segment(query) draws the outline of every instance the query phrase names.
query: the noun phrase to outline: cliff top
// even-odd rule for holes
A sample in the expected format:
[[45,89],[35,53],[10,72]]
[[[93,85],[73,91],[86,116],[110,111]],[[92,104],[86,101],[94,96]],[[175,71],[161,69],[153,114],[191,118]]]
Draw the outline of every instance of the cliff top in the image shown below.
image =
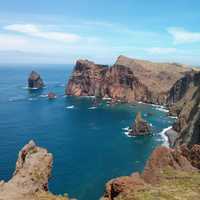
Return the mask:
[[189,66],[184,64],[174,63],[168,63],[154,62],[146,60],[131,58],[121,55],[117,58],[117,59],[115,64],[122,65],[135,68],[134,67],[136,64],[140,65],[144,68],[149,70],[166,71],[173,70],[177,70],[181,72],[184,72],[189,70]]
[[183,76],[185,72],[189,71],[192,69],[184,65],[183,65],[175,63],[160,63],[142,60],[129,58],[123,55],[119,56],[115,64],[116,65],[122,65],[127,67],[131,69],[136,77],[145,85],[149,88],[150,91],[167,92],[172,86],[175,82]]

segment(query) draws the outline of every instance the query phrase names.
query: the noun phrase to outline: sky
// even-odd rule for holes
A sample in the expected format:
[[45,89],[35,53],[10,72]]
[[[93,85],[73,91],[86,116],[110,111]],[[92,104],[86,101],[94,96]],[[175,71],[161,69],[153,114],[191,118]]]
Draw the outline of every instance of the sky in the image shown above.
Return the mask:
[[120,55],[124,55],[135,58],[163,62],[175,62],[193,65],[200,65],[200,11],[200,0],[170,0],[166,1],[160,0],[125,0],[121,1],[111,0],[55,0],[0,0],[0,63],[67,63],[73,63],[79,58],[92,60],[98,63],[111,64],[115,62],[116,58]]

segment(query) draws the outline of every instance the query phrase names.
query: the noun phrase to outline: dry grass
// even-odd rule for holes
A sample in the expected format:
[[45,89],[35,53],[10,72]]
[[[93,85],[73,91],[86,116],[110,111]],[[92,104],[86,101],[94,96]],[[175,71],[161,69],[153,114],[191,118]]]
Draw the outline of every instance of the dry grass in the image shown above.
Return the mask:
[[163,178],[159,185],[154,186],[148,185],[141,190],[140,190],[136,192],[130,191],[129,193],[120,195],[115,199],[118,200],[199,200],[200,198],[200,173],[198,172],[189,172],[177,171],[169,169],[168,169],[163,172]]

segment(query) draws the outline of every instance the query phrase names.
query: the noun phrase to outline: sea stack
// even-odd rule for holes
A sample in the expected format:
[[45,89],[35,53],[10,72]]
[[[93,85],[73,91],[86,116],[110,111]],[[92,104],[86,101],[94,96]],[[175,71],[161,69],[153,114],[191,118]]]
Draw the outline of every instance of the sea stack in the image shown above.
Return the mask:
[[39,89],[45,86],[44,85],[44,84],[42,79],[38,73],[34,71],[32,71],[28,79],[28,87],[31,89],[35,88],[33,89]]
[[140,112],[139,111],[136,115],[136,117],[134,123],[132,127],[132,129],[129,134],[129,135],[134,136],[138,136],[149,135],[151,132],[151,128],[149,124],[143,119]]

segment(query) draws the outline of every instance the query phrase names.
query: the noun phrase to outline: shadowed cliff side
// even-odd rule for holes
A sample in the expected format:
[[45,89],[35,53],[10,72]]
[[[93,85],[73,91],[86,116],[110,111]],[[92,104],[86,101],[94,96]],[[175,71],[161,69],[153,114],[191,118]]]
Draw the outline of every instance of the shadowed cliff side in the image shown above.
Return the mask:
[[118,100],[128,102],[140,101],[148,103],[162,104],[166,104],[166,98],[170,89],[176,81],[182,77],[186,71],[189,71],[189,68],[181,65],[165,63],[156,63],[128,58],[124,56],[119,56],[116,62],[113,66],[109,67],[104,65],[98,65],[90,61],[86,60],[78,60],[75,67],[71,77],[67,85],[66,90],[66,95],[83,96],[88,96],[109,97],[114,100]]
[[172,115],[176,115],[179,117],[173,126],[173,129],[177,132],[177,136],[175,140],[171,145],[172,146],[177,146],[177,145],[185,143],[190,145],[195,144],[199,144],[200,142],[200,109],[199,111],[200,105],[199,107],[200,101],[200,72],[193,71],[191,72],[186,74],[184,77],[177,81],[171,89],[168,98],[168,103],[170,108],[170,112]]
[[44,87],[44,84],[42,79],[38,73],[34,71],[32,71],[29,76],[28,81],[28,85],[29,89],[39,89]]
[[48,191],[48,180],[51,174],[53,157],[52,154],[47,152],[47,150],[37,146],[32,140],[26,145],[25,145],[19,153],[18,159],[16,163],[16,168],[12,178],[8,182],[0,181],[0,199],[3,200],[70,200],[66,197],[58,196],[54,195]]

